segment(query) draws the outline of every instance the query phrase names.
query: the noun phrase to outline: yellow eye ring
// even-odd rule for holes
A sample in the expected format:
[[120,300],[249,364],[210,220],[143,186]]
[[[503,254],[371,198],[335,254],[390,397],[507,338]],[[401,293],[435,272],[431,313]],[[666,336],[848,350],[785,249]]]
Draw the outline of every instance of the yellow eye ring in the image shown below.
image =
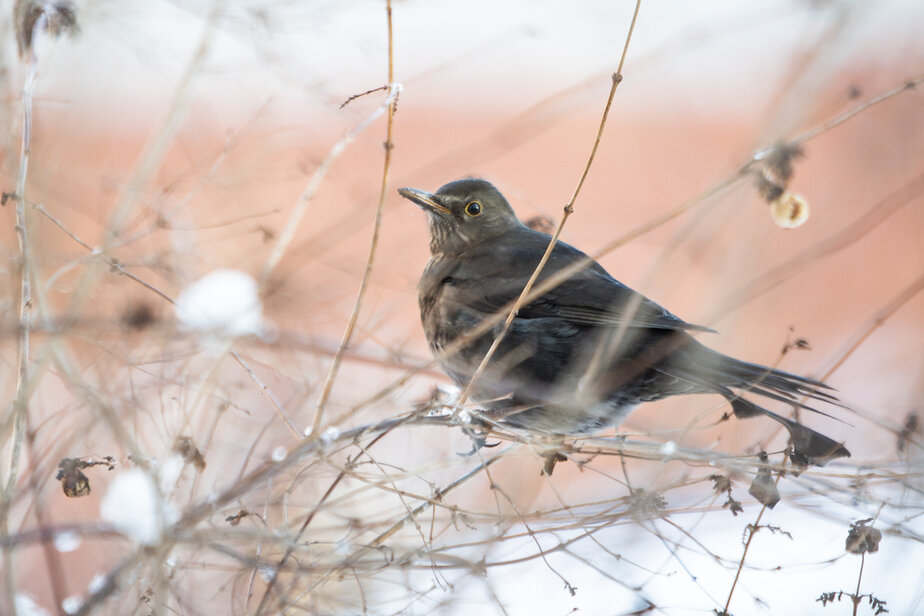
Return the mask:
[[465,213],[472,217],[479,216],[482,212],[482,208],[481,204],[477,201],[472,201],[467,204],[465,208]]

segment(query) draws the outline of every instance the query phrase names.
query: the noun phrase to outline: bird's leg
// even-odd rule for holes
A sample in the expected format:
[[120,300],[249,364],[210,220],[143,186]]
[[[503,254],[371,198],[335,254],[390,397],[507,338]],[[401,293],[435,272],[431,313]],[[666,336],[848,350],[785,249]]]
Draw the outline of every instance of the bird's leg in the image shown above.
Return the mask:
[[460,426],[462,430],[472,441],[472,449],[468,452],[457,452],[458,456],[469,457],[473,455],[483,448],[492,448],[499,445],[500,441],[491,444],[487,443],[487,437],[490,433],[490,425],[482,420],[477,418],[473,417],[471,421]]

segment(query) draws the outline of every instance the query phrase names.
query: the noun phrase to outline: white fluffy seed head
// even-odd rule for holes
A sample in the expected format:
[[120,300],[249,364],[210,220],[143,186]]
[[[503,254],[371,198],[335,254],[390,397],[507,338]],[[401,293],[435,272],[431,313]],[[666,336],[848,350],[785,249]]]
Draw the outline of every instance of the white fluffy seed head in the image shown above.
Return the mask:
[[189,331],[195,331],[214,341],[226,341],[239,336],[255,334],[260,335],[264,330],[262,314],[262,303],[259,296],[257,282],[249,275],[240,271],[229,269],[219,269],[210,273],[187,286],[180,295],[174,308],[180,327]]

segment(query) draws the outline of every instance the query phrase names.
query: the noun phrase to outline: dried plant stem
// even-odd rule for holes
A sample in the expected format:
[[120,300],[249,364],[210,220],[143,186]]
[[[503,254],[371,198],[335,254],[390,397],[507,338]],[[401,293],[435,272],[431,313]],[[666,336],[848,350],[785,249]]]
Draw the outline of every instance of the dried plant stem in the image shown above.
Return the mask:
[[226,0],[213,0],[211,9],[204,26],[196,50],[188,63],[174,94],[172,103],[161,125],[146,145],[130,182],[122,192],[109,218],[103,252],[107,252],[112,245],[117,242],[129,213],[135,205],[143,189],[152,178],[164,160],[188,111],[194,84],[202,70],[210,48],[215,27],[223,12]]
[[271,274],[285,253],[294,237],[304,216],[320,185],[334,163],[344,151],[356,138],[361,133],[383,113],[390,109],[398,95],[401,87],[397,84],[391,84],[388,96],[372,113],[339,139],[328,152],[325,158],[312,175],[298,199],[263,268],[260,281],[261,285],[265,287]]
[[[77,286],[78,290],[64,310],[67,320],[77,319],[95,281],[108,270],[100,265],[111,266],[110,250],[116,245],[123,223],[144,187],[154,174],[166,155],[168,147],[174,138],[187,109],[194,81],[200,72],[209,48],[214,24],[220,16],[225,0],[215,0],[195,53],[174,95],[173,102],[161,127],[154,134],[146,146],[135,169],[133,176],[121,194],[107,223],[106,234],[102,246],[91,250],[91,255],[103,255],[99,263],[91,262]],[[30,376],[30,382],[37,382],[51,361],[56,361],[66,372],[74,373],[63,358],[58,345],[59,338],[67,332],[68,327],[62,327],[53,332],[42,348]],[[107,408],[102,415],[117,436],[123,437],[127,434]],[[129,442],[126,446],[134,451],[134,443]],[[145,285],[162,296],[153,286]],[[64,230],[63,225],[57,225]]]
[[72,612],[72,616],[85,616],[94,613],[94,609],[117,591],[124,575],[130,575],[141,568],[149,556],[145,547],[136,547],[131,554],[125,557],[108,572],[94,592],[90,593],[77,610]]
[[[309,591],[321,584],[330,576],[339,571],[347,569],[369,551],[381,545],[406,525],[408,521],[413,521],[435,503],[432,499],[423,502],[388,528],[369,543],[361,547],[357,552],[322,576],[310,587]],[[496,462],[503,459],[504,450],[478,464],[458,478],[439,490],[438,494],[440,498],[458,488]]]
[[[561,580],[566,590],[573,596],[576,594],[576,589],[562,573],[555,568],[547,558],[547,554],[563,547],[563,542],[551,549],[544,548],[537,533],[531,526],[526,517],[513,499],[500,486],[500,484],[495,481],[486,467],[485,472],[488,476],[492,488],[495,492],[499,492],[504,499],[512,509],[522,525],[526,533],[535,545],[539,556],[547,569]],[[589,531],[583,536],[591,537],[593,531]]]
[[393,123],[396,106],[396,92],[394,84],[394,64],[392,11],[391,0],[386,0],[388,55],[388,81],[390,92],[395,92],[395,96],[389,96],[388,111],[386,118],[386,138],[384,146],[384,158],[379,197],[376,209],[368,255],[364,272],[349,320],[336,353],[332,361],[317,404],[312,430],[313,434],[319,434],[325,407],[330,395],[345,353],[351,341],[372,273],[379,237],[389,177],[392,151],[394,147],[393,138]]
[[[178,538],[186,536],[205,518],[252,491],[308,457],[322,453],[330,444],[323,443],[320,439],[310,439],[302,441],[279,462],[267,463],[236,480],[225,490],[185,509],[179,520],[166,530],[164,536]],[[336,443],[348,443],[370,435],[382,435],[404,425],[451,425],[448,417],[422,417],[416,412],[401,417],[393,418],[343,431],[337,439]],[[144,551],[140,550],[118,565],[107,574],[104,585],[88,597],[78,614],[87,614],[92,607],[104,601],[118,589],[121,576],[134,570],[138,563],[132,558],[140,558]],[[407,520],[420,514],[435,502],[431,499],[421,504],[381,534],[356,555],[350,557],[349,562],[353,563],[370,549],[380,545],[402,527]],[[501,459],[502,451],[483,462],[442,489],[440,494],[445,494],[455,489],[480,472],[485,467]],[[0,538],[4,549],[11,548],[15,543],[9,539]],[[640,444],[643,450],[651,450],[654,456],[657,447]],[[332,570],[318,581],[317,585],[336,571]]]
[[[25,433],[26,417],[30,395],[30,335],[32,324],[32,267],[25,194],[31,148],[33,100],[37,76],[37,58],[30,51],[22,98],[23,114],[20,161],[16,186],[16,231],[19,247],[20,273],[20,288],[18,358],[16,396],[11,408],[12,436],[8,473],[0,500],[0,541],[9,536],[8,515],[13,499],[19,472],[19,464]],[[12,549],[4,548],[3,553],[5,594],[8,601],[7,609],[15,615],[15,581]],[[46,17],[43,12],[33,26],[33,34],[44,30]]]
[[[215,496],[204,499],[199,503],[186,508],[179,520],[166,530],[163,536],[179,538],[187,535],[205,518],[236,500],[253,491],[256,487],[263,484],[311,455],[317,455],[324,450],[325,444],[318,439],[311,439],[301,441],[282,461],[271,463],[265,463],[245,476],[237,479],[226,490]],[[133,571],[138,565],[144,553],[143,549],[139,549],[131,556],[121,562],[106,575],[105,582],[100,589],[90,594],[78,614],[88,614],[92,607],[104,601],[117,590],[122,575]],[[396,419],[390,419],[374,425],[368,425],[345,431],[340,436],[337,442],[347,442],[360,438],[366,434],[375,434],[389,430],[407,421],[407,417]]]
[[[826,382],[877,329],[883,325],[900,309],[924,289],[924,273],[899,292],[899,294],[878,311],[871,316],[854,334],[851,341],[840,351],[828,361],[829,366],[820,372],[818,379]],[[882,420],[874,416],[856,409],[849,409],[854,413],[863,417],[867,420],[888,430],[896,431],[893,424]],[[777,433],[783,428],[777,427],[773,434]],[[806,397],[801,399],[802,403],[806,401]]]
[[[176,304],[172,298],[156,287],[136,275],[130,271],[123,265],[110,257],[103,255],[102,257],[105,263],[112,269],[134,281],[162,298],[171,304]],[[94,248],[84,241],[55,217],[41,204],[36,204],[34,207],[35,211],[39,213],[50,221],[73,240],[84,248],[89,252],[93,253]]]
[[[145,187],[162,164],[188,110],[195,82],[202,70],[210,48],[214,29],[221,16],[226,0],[213,0],[212,7],[201,34],[198,45],[174,93],[173,99],[164,119],[145,146],[130,180],[121,193],[107,222],[106,235],[101,248],[95,251],[107,256],[110,250],[117,244],[125,222]],[[97,278],[106,270],[100,267],[90,267],[81,282],[80,288],[88,291]],[[68,309],[68,314],[77,314],[89,293],[77,293]]]
[[767,508],[763,505],[755,521],[751,526],[751,530],[748,535],[741,557],[739,561],[735,577],[731,586],[729,593],[723,612],[725,616],[729,615],[728,611],[733,595],[747,556],[749,548],[758,528],[763,515]]
[[582,188],[593,162],[601,140],[616,91],[623,79],[622,70],[639,12],[641,0],[637,0],[635,9],[617,71],[611,77],[612,83],[591,152],[586,163],[581,176],[569,202],[564,206],[562,217],[541,259],[518,297],[509,309],[504,309],[507,315],[502,329],[495,337],[492,344],[481,361],[469,382],[457,400],[457,407],[463,405],[468,399],[476,381],[494,355],[509,329],[520,308],[526,303],[531,291],[552,253],[567,220],[573,212],[573,207]]
[[[278,581],[279,573],[294,551],[308,527],[322,507],[328,500],[339,483],[351,473],[345,469],[340,471],[322,496],[312,508],[299,530],[292,539],[283,556],[273,570],[273,574],[266,587],[263,596],[255,613],[258,616],[263,613],[268,603],[269,597],[273,594],[273,590]],[[368,450],[382,439],[386,435],[396,428],[415,419],[413,414],[405,417],[402,422],[398,422],[379,432],[365,447],[361,447],[362,451],[368,455]]]
[[872,316],[854,335],[853,340],[847,344],[845,348],[834,356],[830,361],[830,366],[825,370],[820,378],[824,380],[828,378],[843,365],[846,360],[858,349],[869,336],[919,293],[924,291],[924,273],[908,285],[894,298]]
[[[61,554],[52,542],[46,538],[42,543],[42,547],[48,570],[48,576],[55,604],[60,606],[66,596],[65,572]],[[30,478],[30,485],[33,495],[33,505],[37,527],[44,530],[50,526],[46,512],[46,505],[42,494],[43,482],[39,473],[33,473]],[[29,425],[26,435],[28,443],[30,468],[36,469],[41,467],[34,453],[38,451],[35,446],[35,430]],[[31,423],[27,415],[27,423]]]
[[856,590],[853,597],[851,597],[852,601],[852,615],[857,616],[858,611],[858,607],[860,603],[860,590],[862,577],[865,564],[865,552],[861,552],[861,562],[858,575]]
[[616,71],[612,76],[612,83],[611,88],[597,134],[589,157],[579,181],[571,198],[565,209],[566,214],[563,218],[560,227],[564,225],[564,220],[571,211],[587,176],[599,146],[616,90],[623,79],[622,71],[624,66],[632,36],[637,20],[642,0],[637,0],[618,66]]
[[302,535],[307,528],[322,505],[325,503],[339,483],[345,478],[346,474],[341,471],[330,485],[324,494],[306,518],[299,531],[293,538],[277,566],[273,568],[273,573],[267,584],[260,602],[255,612],[255,616],[260,616],[268,605],[269,599],[273,595],[274,589],[278,581],[279,574],[286,562],[294,551]]
[[912,90],[924,82],[924,75],[919,75],[909,79],[905,80],[899,85],[893,88],[857,105],[817,126],[812,128],[797,136],[788,143],[792,145],[799,145],[820,135],[874,106],[904,92]]
[[261,393],[268,398],[277,414],[283,420],[287,427],[296,439],[301,439],[302,435],[287,414],[275,396],[237,352],[231,349],[229,353],[248,374],[250,377],[259,388]]
[[[302,434],[288,416],[276,397],[236,351],[230,350],[230,354],[260,389],[261,394],[268,398],[276,412],[296,439],[300,439]],[[129,271],[121,264],[104,255],[103,260],[120,273],[154,293],[172,305],[176,303],[174,299],[156,287]],[[93,248],[70,230],[52,215],[42,205],[38,205],[34,208],[43,215],[81,246],[92,252]]]

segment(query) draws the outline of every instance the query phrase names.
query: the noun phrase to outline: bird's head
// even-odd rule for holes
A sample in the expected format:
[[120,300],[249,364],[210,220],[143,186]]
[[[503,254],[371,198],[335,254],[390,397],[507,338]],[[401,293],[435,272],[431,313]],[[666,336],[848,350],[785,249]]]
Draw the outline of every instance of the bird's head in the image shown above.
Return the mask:
[[470,178],[450,182],[432,194],[413,188],[401,188],[397,191],[404,197],[420,206],[428,214],[431,254],[459,254],[475,244],[496,238],[508,230],[521,224],[504,196],[490,183],[485,180]]

